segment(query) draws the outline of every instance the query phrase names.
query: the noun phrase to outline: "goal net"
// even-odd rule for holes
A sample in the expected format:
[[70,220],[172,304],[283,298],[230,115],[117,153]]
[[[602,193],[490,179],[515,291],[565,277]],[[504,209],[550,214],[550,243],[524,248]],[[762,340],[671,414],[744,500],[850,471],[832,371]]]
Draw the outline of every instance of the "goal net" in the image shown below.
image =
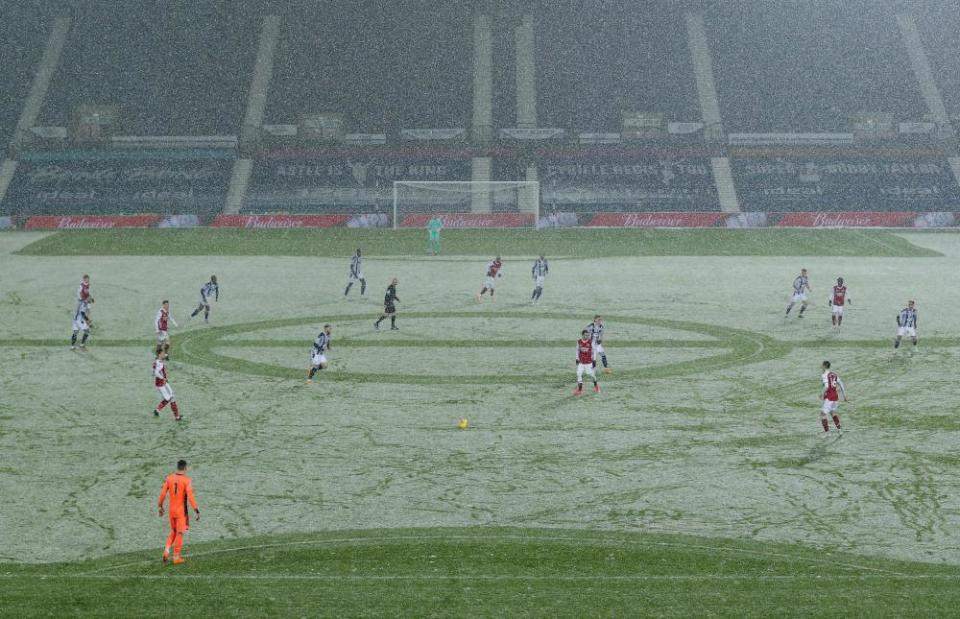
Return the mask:
[[539,220],[540,208],[540,187],[537,181],[393,181],[393,227],[425,227],[431,218],[440,217],[445,228],[536,227]]

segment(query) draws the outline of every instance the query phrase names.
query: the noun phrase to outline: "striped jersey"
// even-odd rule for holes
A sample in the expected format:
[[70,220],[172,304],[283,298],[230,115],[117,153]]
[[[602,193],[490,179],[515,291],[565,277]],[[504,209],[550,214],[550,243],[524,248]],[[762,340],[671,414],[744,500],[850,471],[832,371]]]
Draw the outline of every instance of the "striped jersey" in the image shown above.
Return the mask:
[[212,297],[218,301],[219,292],[219,288],[218,284],[212,281],[209,281],[203,285],[201,289],[201,296],[204,301],[209,301]]
[[917,309],[908,307],[901,310],[897,317],[897,325],[902,327],[917,328]]
[[604,330],[605,327],[601,324],[597,324],[592,322],[587,325],[586,329],[588,332],[593,343],[596,344],[601,344]]
[[359,255],[354,255],[351,260],[350,271],[350,275],[355,278],[359,279],[362,271],[362,257]]
[[549,266],[547,261],[544,257],[544,259],[537,259],[534,264],[532,268],[532,274],[534,278],[546,276],[549,271]]
[[75,312],[74,321],[88,321],[87,314],[89,310],[89,304],[85,301],[79,301]]
[[329,346],[332,337],[324,332],[321,332],[317,337],[314,342],[313,347],[314,352],[319,354],[324,352]]
[[801,294],[805,289],[809,287],[808,277],[803,275],[798,275],[795,279],[793,283],[793,289],[795,294]]

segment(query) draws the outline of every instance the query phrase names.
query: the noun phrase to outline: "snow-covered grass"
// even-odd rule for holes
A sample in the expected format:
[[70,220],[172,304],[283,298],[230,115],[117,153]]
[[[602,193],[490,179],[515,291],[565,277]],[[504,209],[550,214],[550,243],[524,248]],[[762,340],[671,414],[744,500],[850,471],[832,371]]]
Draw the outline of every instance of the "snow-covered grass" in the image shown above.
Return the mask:
[[[337,257],[257,256],[48,256],[9,254],[23,246],[17,233],[0,235],[4,267],[0,274],[0,485],[0,558],[8,562],[75,560],[159,547],[167,526],[154,509],[160,481],[179,457],[189,460],[204,519],[191,530],[189,544],[276,534],[419,527],[509,527],[690,535],[760,544],[788,544],[806,557],[819,556],[879,565],[872,557],[960,565],[960,420],[959,291],[950,284],[960,266],[960,235],[887,235],[905,257],[835,257],[829,231],[820,256],[789,257],[775,241],[764,256],[721,255],[733,248],[717,248],[713,256],[613,256],[554,261],[540,306],[527,304],[532,285],[528,259],[507,260],[496,305],[473,300],[483,281],[485,257],[396,259],[367,252],[367,296],[342,297],[350,254]],[[159,398],[150,378],[152,318],[165,297],[182,327],[173,331],[171,379],[187,421],[149,414]],[[574,339],[596,312],[605,316],[612,375],[601,375],[603,393],[574,398]],[[846,435],[821,438],[818,417],[819,364],[829,358],[847,385],[851,402],[841,407]],[[96,328],[85,354],[67,349],[73,298],[81,273],[91,274]],[[920,347],[893,351],[894,316],[910,297],[920,308]],[[304,383],[311,341],[325,321],[335,325],[329,368],[311,386]],[[802,266],[809,270],[814,293],[804,319],[782,316],[792,279]],[[400,278],[399,332],[373,332],[384,288],[390,277]],[[217,273],[223,292],[209,325],[186,319],[210,273]],[[853,300],[841,331],[831,329],[826,298],[832,279],[843,275]],[[515,257],[538,253],[504,238],[502,254]],[[470,419],[470,430],[455,428],[459,417]]]

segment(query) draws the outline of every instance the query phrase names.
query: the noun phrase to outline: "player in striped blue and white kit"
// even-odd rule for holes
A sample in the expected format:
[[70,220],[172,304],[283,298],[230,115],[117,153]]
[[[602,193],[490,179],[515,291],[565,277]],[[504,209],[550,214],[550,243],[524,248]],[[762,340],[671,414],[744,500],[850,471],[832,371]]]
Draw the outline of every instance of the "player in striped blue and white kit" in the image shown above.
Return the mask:
[[90,317],[90,307],[93,303],[94,299],[88,296],[86,300],[79,300],[75,313],[72,325],[71,350],[76,350],[78,333],[83,333],[79,348],[84,352],[86,349],[85,344],[88,338],[90,328],[92,325],[92,321]]
[[210,310],[211,299],[218,302],[219,294],[219,288],[216,275],[211,275],[210,280],[202,286],[200,293],[201,297],[198,307],[194,310],[190,316],[192,318],[196,316],[202,309],[204,312],[204,321],[208,322]]
[[793,292],[791,300],[786,309],[785,316],[789,316],[789,313],[796,303],[802,303],[797,317],[802,317],[804,312],[807,307],[807,292],[812,292],[807,274],[807,269],[801,269],[800,275],[796,277],[793,283]]
[[313,378],[317,371],[325,369],[328,365],[325,352],[331,348],[332,328],[330,324],[325,324],[321,333],[316,337],[311,354],[311,367],[308,374],[307,384],[312,383]]
[[612,373],[612,369],[608,367],[608,364],[603,345],[603,334],[605,328],[601,316],[596,315],[591,323],[587,325],[586,330],[589,334],[593,343],[593,366],[596,367],[596,361],[597,355],[599,355],[603,366],[603,371],[606,375]]
[[535,262],[532,268],[532,276],[535,283],[535,287],[532,294],[531,302],[535,304],[538,302],[542,294],[545,277],[549,272],[549,265],[543,254]]
[[362,297],[365,292],[366,283],[362,271],[362,263],[361,250],[358,248],[355,255],[352,257],[347,285],[344,294],[346,297],[354,282],[359,281],[361,285],[360,293]]
[[899,348],[901,342],[901,338],[906,335],[911,337],[913,345],[916,346],[918,341],[917,334],[917,312],[914,300],[909,300],[907,306],[897,316],[897,320],[898,330],[894,347]]

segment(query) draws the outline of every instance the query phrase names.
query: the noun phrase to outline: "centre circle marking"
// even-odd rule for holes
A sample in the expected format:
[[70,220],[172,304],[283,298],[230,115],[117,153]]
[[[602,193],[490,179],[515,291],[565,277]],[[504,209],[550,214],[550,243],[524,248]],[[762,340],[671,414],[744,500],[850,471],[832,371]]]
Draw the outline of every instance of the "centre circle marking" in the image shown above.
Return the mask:
[[[639,379],[662,378],[718,369],[779,358],[791,351],[792,345],[759,333],[701,323],[643,317],[608,315],[605,320],[612,323],[637,324],[705,335],[714,339],[702,340],[614,341],[612,348],[699,347],[721,349],[720,353],[684,361],[624,370],[618,368],[614,379]],[[248,360],[215,352],[213,348],[246,347],[266,348],[277,347],[290,348],[292,343],[281,340],[228,340],[224,337],[286,327],[311,325],[316,328],[325,323],[356,322],[358,317],[354,315],[312,316],[245,323],[186,332],[175,341],[177,359],[189,363],[236,373],[275,378],[302,379],[305,371],[289,367]],[[488,384],[492,382],[516,384],[546,384],[560,382],[566,377],[559,367],[548,373],[521,375],[488,375],[472,376],[433,374],[415,374],[343,371],[336,369],[336,359],[332,359],[331,370],[325,371],[324,376],[336,381],[411,384],[443,383],[450,384]],[[466,340],[347,340],[338,341],[348,351],[351,345],[361,347],[442,347],[475,348],[504,347],[549,348],[559,346],[559,341],[511,340],[476,341]],[[571,320],[568,314],[538,314],[504,311],[495,313],[485,312],[404,312],[404,319],[431,318],[458,318]],[[303,351],[309,350],[313,336],[302,341]]]

